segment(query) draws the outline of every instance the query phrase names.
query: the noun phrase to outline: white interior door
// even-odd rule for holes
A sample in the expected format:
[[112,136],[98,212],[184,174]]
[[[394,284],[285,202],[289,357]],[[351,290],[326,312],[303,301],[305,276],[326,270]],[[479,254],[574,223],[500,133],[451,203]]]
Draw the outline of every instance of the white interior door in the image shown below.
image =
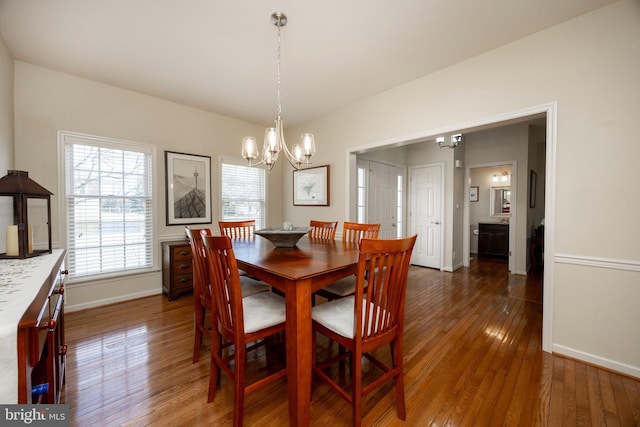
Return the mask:
[[396,171],[396,167],[372,161],[369,162],[369,190],[368,223],[381,223],[379,238],[384,239],[391,239],[396,238],[397,234],[396,207],[397,209],[397,193],[396,188],[397,184]]
[[420,167],[413,167],[409,169],[409,230],[408,235],[418,234],[412,257],[412,264],[439,269],[442,267],[442,193],[442,164]]

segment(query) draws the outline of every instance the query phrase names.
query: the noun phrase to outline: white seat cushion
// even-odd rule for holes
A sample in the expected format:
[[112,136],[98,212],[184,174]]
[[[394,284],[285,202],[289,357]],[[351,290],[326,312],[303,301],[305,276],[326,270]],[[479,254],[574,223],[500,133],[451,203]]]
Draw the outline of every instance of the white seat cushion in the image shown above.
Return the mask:
[[349,296],[312,307],[312,319],[334,332],[348,338],[352,338],[355,336],[354,331],[354,296]]
[[338,280],[330,284],[323,288],[323,291],[326,291],[340,297],[344,297],[355,293],[356,281],[355,275],[351,275]]
[[[343,298],[312,307],[312,319],[334,332],[347,338],[355,338],[355,295]],[[370,316],[378,315],[381,313],[386,317],[387,310],[381,310],[371,303],[369,307]],[[364,323],[365,311],[363,308],[362,319]],[[370,323],[368,332],[371,333],[372,326]],[[363,307],[366,303],[366,299],[363,299]]]
[[242,298],[243,306],[244,325],[245,333],[250,333],[276,325],[285,322],[286,318],[285,311],[285,301],[283,297],[270,292],[261,292]]
[[241,287],[242,293],[243,298],[262,292],[265,292],[270,290],[269,286],[263,282],[254,279],[247,276],[240,276]]

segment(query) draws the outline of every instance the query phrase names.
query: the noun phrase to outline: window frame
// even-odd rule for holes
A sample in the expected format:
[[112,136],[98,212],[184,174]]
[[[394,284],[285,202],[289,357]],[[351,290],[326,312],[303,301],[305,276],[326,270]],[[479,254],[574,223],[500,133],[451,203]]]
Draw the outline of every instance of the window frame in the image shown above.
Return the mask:
[[[260,225],[258,220],[256,223],[256,229],[267,227],[268,221],[268,203],[269,173],[265,168],[258,166],[249,166],[246,160],[241,158],[229,156],[219,156],[219,169],[218,173],[219,179],[218,193],[219,215],[220,220],[236,220],[233,218],[225,218],[224,214],[223,185],[223,164],[227,164],[237,166],[261,170],[264,175],[264,200],[263,205],[264,213],[263,211],[264,224]],[[242,218],[245,219],[255,219],[253,218]]]
[[117,150],[143,152],[149,155],[151,171],[150,172],[151,194],[150,198],[151,204],[150,222],[151,232],[150,252],[151,265],[147,267],[124,269],[126,270],[90,274],[74,277],[69,274],[68,283],[72,284],[76,283],[91,282],[107,279],[148,273],[158,271],[158,249],[157,224],[158,218],[157,193],[157,149],[155,145],[126,140],[68,131],[59,130],[57,151],[58,155],[58,211],[59,217],[57,221],[58,225],[59,245],[68,249],[68,237],[67,233],[69,213],[67,207],[67,168],[66,149],[69,144],[90,145],[105,148],[113,148]]

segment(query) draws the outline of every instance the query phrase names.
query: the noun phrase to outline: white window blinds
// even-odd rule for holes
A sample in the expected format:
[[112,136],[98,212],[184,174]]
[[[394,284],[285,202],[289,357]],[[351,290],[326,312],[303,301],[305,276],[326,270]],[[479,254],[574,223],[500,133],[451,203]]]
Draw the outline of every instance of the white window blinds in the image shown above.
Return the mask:
[[240,220],[255,219],[256,223],[256,229],[264,228],[266,223],[266,209],[265,205],[266,195],[266,171],[261,168],[245,166],[233,162],[228,159],[224,159],[221,164],[221,201],[222,211],[221,215],[223,220]]
[[63,135],[65,155],[66,205],[66,229],[69,271],[71,279],[95,275],[125,273],[134,270],[151,268],[153,264],[153,173],[152,150],[150,146],[132,143],[120,143],[100,138]]

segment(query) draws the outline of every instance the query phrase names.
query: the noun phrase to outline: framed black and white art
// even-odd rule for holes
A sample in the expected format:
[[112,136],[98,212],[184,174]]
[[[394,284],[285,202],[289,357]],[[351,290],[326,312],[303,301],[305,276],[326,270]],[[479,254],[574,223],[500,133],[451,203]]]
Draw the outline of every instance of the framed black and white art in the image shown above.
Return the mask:
[[169,151],[165,151],[165,177],[166,199],[166,225],[207,224],[212,223],[211,192],[211,158],[207,156],[196,155]]

